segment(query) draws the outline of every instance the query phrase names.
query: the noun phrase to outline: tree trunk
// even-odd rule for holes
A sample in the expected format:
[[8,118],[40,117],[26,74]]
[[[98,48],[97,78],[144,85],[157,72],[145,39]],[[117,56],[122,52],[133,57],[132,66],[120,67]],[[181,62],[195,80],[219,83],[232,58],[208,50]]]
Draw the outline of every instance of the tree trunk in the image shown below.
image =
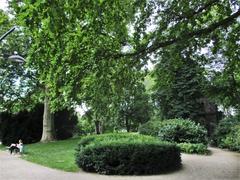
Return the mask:
[[95,123],[95,133],[97,134],[101,134],[101,126],[100,121],[96,120]]
[[126,127],[127,132],[130,132],[130,128],[131,129],[129,120],[125,115],[125,119]]
[[47,142],[55,140],[55,136],[54,121],[53,115],[50,110],[49,101],[49,100],[47,96],[47,91],[48,91],[46,87],[45,92],[44,106],[43,123],[43,129],[42,133],[41,142]]

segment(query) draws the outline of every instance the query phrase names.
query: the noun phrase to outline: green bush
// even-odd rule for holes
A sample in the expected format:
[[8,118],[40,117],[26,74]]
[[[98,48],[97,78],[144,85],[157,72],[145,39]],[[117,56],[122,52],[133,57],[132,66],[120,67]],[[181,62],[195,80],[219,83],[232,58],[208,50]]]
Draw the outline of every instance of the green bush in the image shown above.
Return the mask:
[[240,153],[240,125],[234,125],[236,126],[232,127],[230,133],[226,135],[226,136],[222,141],[221,145],[229,149],[235,151],[239,151]]
[[158,134],[159,128],[161,125],[162,121],[149,121],[146,123],[142,124],[139,128],[139,133],[141,134],[153,136],[157,136]]
[[171,142],[182,143],[200,143],[207,144],[207,130],[203,127],[196,123],[192,121],[183,119],[168,119],[170,120],[158,121],[144,124],[141,128],[140,126],[140,134],[152,135],[157,136],[162,140]]
[[[229,134],[231,133],[233,127],[237,125],[240,125],[240,117],[239,119],[236,115],[235,117],[230,117],[224,118],[224,119],[220,121],[215,130],[212,138],[213,144],[214,145],[223,148],[228,148],[228,145],[230,142],[227,143],[225,142],[228,135]],[[229,142],[229,138],[230,138],[229,136],[228,140]]]
[[208,153],[207,146],[201,143],[194,144],[190,143],[180,143],[176,145],[182,150],[180,151],[191,154],[206,154]]
[[76,161],[79,167],[86,171],[95,172],[102,174],[128,175],[129,174],[155,174],[179,168],[181,164],[180,149],[176,145],[169,143],[160,141],[153,137],[134,134],[120,133],[118,134],[107,134],[101,135],[89,136],[82,138],[77,149],[76,157]]

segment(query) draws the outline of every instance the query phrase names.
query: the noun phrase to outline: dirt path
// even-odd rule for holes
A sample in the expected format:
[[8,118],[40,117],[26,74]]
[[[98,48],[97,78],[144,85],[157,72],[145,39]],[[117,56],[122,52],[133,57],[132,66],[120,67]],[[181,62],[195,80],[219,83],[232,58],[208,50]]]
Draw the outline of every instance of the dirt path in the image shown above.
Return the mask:
[[0,151],[0,180],[66,180],[240,180],[240,154],[221,150],[220,149],[210,148],[212,152],[211,156],[190,155],[184,154],[182,155],[183,167],[182,169],[173,173],[160,175],[148,176],[105,176],[96,174],[84,173],[86,172],[70,173],[61,171],[48,168],[35,164],[26,161],[21,159],[16,156],[10,155],[6,152]]

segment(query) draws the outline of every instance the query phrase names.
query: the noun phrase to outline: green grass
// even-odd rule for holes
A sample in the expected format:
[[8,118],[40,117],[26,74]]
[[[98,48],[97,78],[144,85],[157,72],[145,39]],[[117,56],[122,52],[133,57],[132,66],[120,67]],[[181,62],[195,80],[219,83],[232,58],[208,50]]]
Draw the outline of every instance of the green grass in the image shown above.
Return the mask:
[[47,143],[38,143],[26,145],[25,148],[26,153],[23,157],[23,159],[48,167],[62,170],[71,172],[75,172],[79,170],[75,162],[75,149],[77,146],[78,142],[81,138],[76,138],[74,139],[66,140]]
[[0,150],[5,150],[6,148],[4,145],[0,144]]

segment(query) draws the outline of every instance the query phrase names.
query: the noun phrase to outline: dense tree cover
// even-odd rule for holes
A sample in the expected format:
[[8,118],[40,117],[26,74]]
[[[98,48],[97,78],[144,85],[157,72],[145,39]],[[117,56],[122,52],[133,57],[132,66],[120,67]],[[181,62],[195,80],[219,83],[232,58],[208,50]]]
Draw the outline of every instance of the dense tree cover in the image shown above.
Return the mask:
[[141,84],[136,84],[134,90],[130,91],[126,90],[123,92],[125,92],[124,97],[119,105],[118,111],[116,119],[120,129],[124,126],[126,128],[127,132],[132,131],[137,131],[139,126],[140,125],[150,120],[151,116],[153,112],[152,108],[153,108],[150,102],[150,98],[148,94],[146,92],[145,87]]
[[208,91],[211,96],[219,103],[220,103],[226,107],[232,107],[239,111],[240,103],[239,105],[240,99],[240,73],[239,69],[240,61],[239,62],[240,57],[239,46],[240,38],[240,34],[239,30],[240,26],[239,20],[239,22],[228,28],[228,30],[222,32],[217,36],[215,41],[216,45],[211,47],[213,54],[209,57],[219,66],[218,70],[213,70],[208,73],[211,74],[211,86]]
[[[132,89],[124,89],[122,96],[114,97],[108,97],[109,101],[105,104],[104,103],[104,98],[100,96],[95,99],[94,103],[100,103],[95,106],[91,106],[91,104],[88,104],[90,109],[83,115],[80,119],[79,125],[80,133],[89,133],[93,132],[93,123],[95,127],[95,132],[99,134],[99,133],[125,130],[129,132],[130,131],[137,131],[140,124],[144,123],[150,119],[152,114],[152,106],[150,100],[150,96],[146,93],[144,85],[140,83],[133,85]],[[107,105],[105,107],[100,105]],[[111,102],[110,100],[116,100]],[[101,107],[103,109],[97,109]]]
[[156,106],[159,108],[161,116],[166,119],[177,118],[189,118],[197,121],[199,117],[199,114],[203,113],[203,106],[200,99],[204,97],[204,93],[207,80],[204,76],[204,68],[198,64],[198,59],[202,60],[201,56],[194,54],[193,50],[189,47],[184,47],[184,44],[176,46],[171,46],[170,48],[166,48],[161,52],[162,54],[154,70],[155,83],[153,89],[154,89],[153,96]]
[[[187,43],[194,53],[200,52],[201,48],[210,46],[214,50],[224,49],[238,46],[236,32],[240,23],[235,20],[239,17],[240,12],[237,0],[193,0],[189,1],[181,0],[166,1],[162,0],[128,0],[124,1],[116,0],[77,1],[69,0],[64,1],[58,0],[49,1],[45,0],[9,0],[12,13],[17,19],[17,23],[23,31],[25,36],[29,38],[30,44],[27,54],[27,67],[34,70],[37,81],[42,88],[40,98],[45,97],[45,111],[45,127],[47,132],[53,132],[51,113],[56,110],[85,102],[94,110],[97,121],[105,117],[110,116],[112,112],[110,104],[115,104],[121,102],[125,89],[132,90],[134,86],[142,77],[141,71],[149,58],[164,59],[162,52]],[[226,56],[227,63],[237,55],[233,53]],[[50,140],[54,137],[50,133],[42,140]],[[227,37],[227,44],[222,40]],[[181,71],[187,72],[185,66]],[[235,83],[238,78],[234,74]],[[192,62],[191,57],[186,60]],[[194,67],[191,72],[195,74]],[[176,53],[175,50],[168,53]],[[236,85],[234,90],[236,95]]]
[[[41,139],[43,127],[43,123],[42,119],[44,106],[42,104],[38,104],[30,111],[23,110],[16,114],[12,114],[7,112],[0,113],[0,138],[1,142],[5,145],[10,145],[11,143],[18,142],[19,138],[23,140],[24,144],[34,143],[39,141]],[[56,132],[55,130],[55,135],[56,139],[64,139],[69,138],[73,136],[74,128],[77,122],[77,116],[75,115],[73,110],[69,110],[65,109],[54,113],[54,121]]]
[[[27,27],[33,40],[28,57],[29,64],[31,64],[38,69],[40,75],[39,79],[45,83],[50,90],[49,93],[52,98],[51,103],[62,102],[58,106],[73,102],[69,100],[82,100],[76,91],[80,90],[92,76],[96,76],[99,84],[108,76],[112,78],[111,82],[114,82],[114,77],[119,75],[116,71],[117,68],[123,68],[134,63],[135,68],[142,63],[136,55],[146,54],[152,52],[158,52],[162,47],[182,41],[193,42],[194,45],[200,45],[208,43],[211,37],[232,24],[240,14],[240,10],[234,10],[233,6],[237,1],[216,0],[188,1],[158,1],[154,0],[148,1],[90,1],[87,3],[84,1],[37,1],[24,1],[21,3],[15,0],[11,1],[22,26]],[[124,45],[130,46],[131,52],[123,54],[122,50]],[[120,57],[135,57],[133,58],[115,60],[118,53]],[[148,30],[147,27],[153,24],[153,30]],[[130,26],[133,30],[129,32]],[[203,39],[198,38],[203,36]]]

